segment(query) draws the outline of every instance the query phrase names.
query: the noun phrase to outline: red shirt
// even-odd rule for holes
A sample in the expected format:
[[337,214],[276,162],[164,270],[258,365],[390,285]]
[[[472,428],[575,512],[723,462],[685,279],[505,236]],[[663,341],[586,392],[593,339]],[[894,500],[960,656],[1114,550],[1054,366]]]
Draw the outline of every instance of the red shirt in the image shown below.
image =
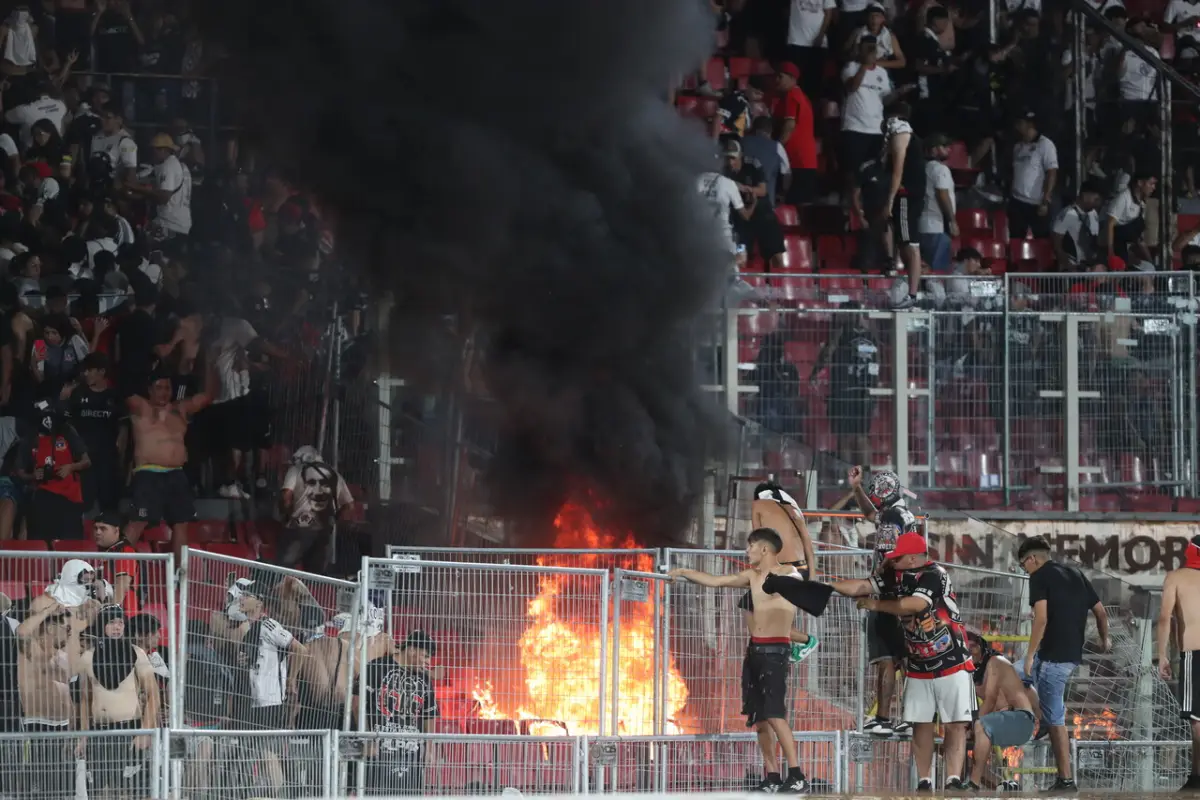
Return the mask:
[[63,433],[51,436],[42,434],[37,435],[30,450],[31,461],[26,463],[29,471],[49,465],[46,477],[37,484],[37,490],[55,493],[74,503],[82,503],[81,479],[78,472],[72,472],[65,478],[58,477],[55,470],[64,465],[74,463],[86,449],[73,428]]
[[789,158],[790,165],[793,170],[804,169],[817,170],[817,145],[814,130],[814,116],[811,102],[799,87],[794,87],[785,94],[774,101],[773,116],[778,119],[795,119],[795,128],[784,146]]
[[[122,600],[122,606],[127,616],[133,616],[141,611],[140,593],[143,591],[140,566],[145,563],[132,559],[115,559],[107,565],[111,570],[111,576],[107,578],[114,586],[118,577],[125,575],[130,577],[131,583]],[[116,554],[128,554],[138,552],[122,537],[110,548],[100,551],[105,553]]]

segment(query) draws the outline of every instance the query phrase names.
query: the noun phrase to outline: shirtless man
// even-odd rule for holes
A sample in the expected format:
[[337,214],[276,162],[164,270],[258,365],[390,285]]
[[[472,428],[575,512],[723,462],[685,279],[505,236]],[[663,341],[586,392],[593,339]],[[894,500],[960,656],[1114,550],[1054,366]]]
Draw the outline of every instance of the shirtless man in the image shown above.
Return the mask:
[[[788,720],[786,699],[791,636],[796,610],[794,604],[777,593],[783,582],[803,580],[795,567],[782,565],[778,558],[784,546],[780,536],[774,530],[762,528],[751,532],[747,540],[747,557],[751,567],[736,575],[716,576],[690,569],[673,569],[667,575],[672,579],[681,578],[706,587],[749,588],[753,603],[751,614],[751,640],[743,663],[742,676],[743,713],[747,716],[747,727],[755,727],[767,774],[758,790],[774,792],[805,793],[810,786],[800,767],[796,743]],[[788,765],[787,778],[782,777],[776,751],[781,749]]]
[[[123,636],[123,614],[118,606],[108,606],[106,613],[103,635],[97,639],[95,647],[82,655],[79,667],[80,681],[79,726],[80,731],[113,731],[157,728],[160,720],[160,696],[155,674],[147,653]],[[151,745],[150,735],[80,738],[75,756],[87,759],[95,788],[101,797],[141,796],[147,776],[147,765],[143,754]],[[122,636],[112,636],[119,631]]]
[[[1026,686],[1013,665],[1006,657],[995,652],[981,636],[972,633],[968,639],[968,645],[975,667],[974,682],[982,691],[983,703],[974,726],[974,761],[967,789],[973,791],[979,790],[994,747],[1003,748],[1023,746],[1031,740],[1040,714],[1040,708],[1036,691],[1031,685]],[[1019,786],[1007,784],[1000,787],[1004,790],[1019,791]]]
[[1169,573],[1163,582],[1161,607],[1157,628],[1158,670],[1164,680],[1171,679],[1171,666],[1168,653],[1172,640],[1172,620],[1176,621],[1180,655],[1179,688],[1181,715],[1190,725],[1192,741],[1192,767],[1188,778],[1182,789],[1188,791],[1200,790],[1200,679],[1200,660],[1197,656],[1200,649],[1200,535],[1192,537],[1185,551],[1184,566]]
[[[755,529],[768,528],[779,534],[784,547],[778,558],[784,566],[794,566],[805,579],[810,579],[815,572],[816,562],[812,541],[803,514],[795,500],[776,483],[766,482],[756,487],[752,507],[752,521]],[[817,637],[794,629],[790,635],[792,644],[791,651],[791,661],[797,663],[808,657],[818,646]],[[748,630],[752,625],[753,598],[749,591],[737,605],[743,612]]]
[[70,740],[62,738],[40,738],[39,734],[64,732],[71,729],[74,709],[70,689],[70,682],[82,652],[80,636],[88,623],[82,616],[73,616],[62,604],[52,603],[30,617],[32,634],[20,640],[17,677],[22,709],[22,727],[31,744],[26,773],[28,785],[35,788],[36,795],[54,800],[67,800],[74,797],[74,774],[70,766],[74,759],[68,756]]
[[136,545],[145,527],[164,521],[172,528],[172,547],[177,559],[186,543],[187,524],[195,519],[196,515],[190,483],[183,469],[188,457],[184,440],[190,418],[210,403],[213,375],[210,369],[206,391],[179,402],[172,402],[172,382],[169,376],[152,375],[148,387],[149,399],[133,394],[126,400],[131,416],[134,438],[134,473],[131,484],[135,519],[128,523],[126,538],[131,545]]

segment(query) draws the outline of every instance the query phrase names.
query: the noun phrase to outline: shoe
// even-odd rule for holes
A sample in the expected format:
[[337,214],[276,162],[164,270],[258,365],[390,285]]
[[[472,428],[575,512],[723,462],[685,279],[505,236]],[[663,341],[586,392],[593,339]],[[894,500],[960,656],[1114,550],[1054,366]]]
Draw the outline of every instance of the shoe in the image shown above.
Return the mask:
[[237,482],[221,486],[218,491],[219,496],[229,499],[246,500],[251,499],[249,494],[246,493]]
[[931,780],[920,780],[916,789],[917,792],[922,793],[933,793],[933,786]]
[[891,736],[895,733],[891,722],[887,719],[876,716],[873,720],[865,725],[863,731],[868,734],[876,736]]
[[1055,782],[1042,794],[1074,793],[1078,791],[1078,787],[1074,779],[1064,779],[1060,777],[1055,779]]
[[770,778],[766,778],[753,790],[759,792],[778,793],[783,785],[781,781]]
[[1184,785],[1181,787],[1180,791],[1200,791],[1200,776],[1193,774],[1188,776],[1188,778]]
[[968,779],[963,785],[964,791],[977,792],[981,789],[980,785],[976,783],[972,780]]
[[1000,782],[996,790],[1001,793],[1017,793],[1021,792],[1021,787],[1020,782],[1013,780]]
[[958,792],[965,791],[967,787],[966,783],[961,778],[955,777],[947,782],[944,787],[944,791],[951,792]]
[[809,633],[808,641],[802,644],[797,643],[792,645],[790,659],[791,663],[800,663],[812,654],[819,645],[818,638]]
[[900,737],[907,736],[911,736],[912,732],[912,727],[908,722],[898,721],[892,725],[893,734]]
[[810,786],[806,778],[802,777],[786,779],[782,785],[777,791],[781,793],[792,794],[805,794],[809,792]]
[[912,294],[907,294],[903,298],[893,302],[891,308],[894,310],[902,310],[910,308],[916,305],[916,299]]

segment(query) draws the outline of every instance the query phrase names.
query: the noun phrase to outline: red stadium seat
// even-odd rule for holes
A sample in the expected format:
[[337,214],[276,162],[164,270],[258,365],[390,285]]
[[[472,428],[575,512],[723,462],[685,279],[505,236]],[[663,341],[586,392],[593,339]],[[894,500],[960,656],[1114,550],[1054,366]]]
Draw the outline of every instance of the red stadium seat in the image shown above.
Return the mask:
[[202,543],[230,541],[233,535],[228,522],[221,520],[199,520],[188,524],[188,540],[191,545],[198,546]]
[[700,98],[693,95],[680,94],[676,98],[675,104],[677,109],[682,115],[687,116],[694,115],[699,103]]
[[1040,270],[1051,270],[1055,263],[1053,246],[1049,239],[1009,239],[1009,260],[1014,263],[1032,260]]
[[810,304],[820,299],[819,292],[813,280],[806,276],[775,275],[768,278],[766,283],[772,292],[771,296],[778,302],[788,306],[794,306]]
[[731,78],[736,80],[746,78],[753,74],[754,60],[747,57],[731,57],[729,60],[729,74]]
[[741,337],[751,336],[758,337],[775,331],[778,325],[778,314],[768,309],[758,309],[755,314],[738,314],[738,332]]
[[1168,495],[1149,493],[1144,494],[1134,493],[1127,496],[1130,511],[1146,513],[1172,513],[1175,499]]
[[965,246],[979,251],[984,259],[1006,259],[1007,255],[1006,247],[1004,242],[990,239],[970,239],[965,242]]
[[706,64],[704,76],[710,87],[717,91],[722,91],[727,88],[727,71],[725,63],[723,59],[718,57],[714,57],[709,59]]
[[776,217],[780,225],[786,228],[798,227],[800,223],[798,211],[796,207],[791,205],[780,205],[775,208]]
[[1200,498],[1179,498],[1177,502],[1177,512],[1183,514],[1200,515]]
[[19,551],[45,551],[50,550],[46,542],[38,540],[9,540],[0,543],[0,550]]
[[961,236],[968,238],[988,238],[984,232],[990,233],[993,229],[991,219],[986,209],[961,209],[956,212],[956,218],[960,231]]
[[785,249],[782,259],[782,272],[797,272],[801,273],[813,271],[813,256],[811,242],[807,237],[790,234],[784,237]]
[[969,153],[964,142],[956,141],[951,143],[949,156],[945,162],[946,166],[950,168],[956,188],[967,188],[974,185],[980,170],[969,165]]
[[195,549],[216,554],[240,558],[248,560],[254,560],[255,555],[246,545],[236,542],[231,543],[227,542],[223,543],[209,543]]
[[52,543],[53,550],[59,552],[96,552],[98,548],[94,540],[90,539],[83,539],[81,540],[54,540]]

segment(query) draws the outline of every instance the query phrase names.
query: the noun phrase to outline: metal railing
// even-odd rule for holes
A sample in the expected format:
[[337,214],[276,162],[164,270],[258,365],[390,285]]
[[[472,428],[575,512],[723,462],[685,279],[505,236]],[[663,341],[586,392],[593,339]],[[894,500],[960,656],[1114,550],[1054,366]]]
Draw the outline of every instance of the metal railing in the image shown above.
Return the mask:
[[959,303],[950,291],[944,304],[924,310],[889,311],[873,276],[787,275],[762,278],[789,283],[785,305],[728,307],[722,320],[721,371],[710,388],[721,393],[728,411],[748,421],[734,475],[813,473],[818,489],[844,487],[845,467],[855,463],[895,469],[904,485],[924,490],[924,506],[955,505],[957,495],[971,492],[991,505],[1092,510],[1103,500],[1120,506],[1124,497],[1197,491],[1196,288],[1191,273],[1019,274],[970,280]]

